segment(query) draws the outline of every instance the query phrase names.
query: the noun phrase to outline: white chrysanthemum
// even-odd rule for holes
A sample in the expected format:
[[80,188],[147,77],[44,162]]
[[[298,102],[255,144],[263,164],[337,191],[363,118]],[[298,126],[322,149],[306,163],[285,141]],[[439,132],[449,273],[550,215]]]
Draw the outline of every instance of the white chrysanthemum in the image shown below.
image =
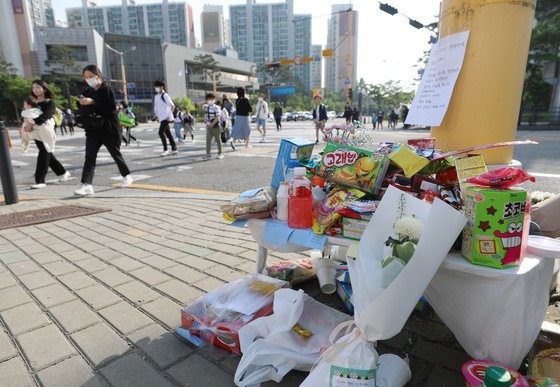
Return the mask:
[[411,217],[404,217],[397,220],[394,226],[394,231],[402,237],[406,236],[412,241],[417,242],[420,238],[424,228],[423,222],[418,219]]
[[532,203],[535,204],[539,202],[543,201],[553,196],[554,196],[554,194],[550,192],[536,191],[532,192],[531,193]]

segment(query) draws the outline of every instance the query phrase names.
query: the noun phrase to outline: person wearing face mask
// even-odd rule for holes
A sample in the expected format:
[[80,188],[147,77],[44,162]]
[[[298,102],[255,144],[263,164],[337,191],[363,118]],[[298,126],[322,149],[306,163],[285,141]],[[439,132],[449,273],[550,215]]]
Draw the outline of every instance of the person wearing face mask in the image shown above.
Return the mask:
[[85,130],[86,140],[85,160],[81,179],[82,187],[74,192],[75,197],[91,196],[94,192],[92,184],[98,151],[103,144],[114,160],[123,178],[122,187],[129,187],[133,180],[130,175],[130,171],[120,151],[121,137],[121,130],[117,112],[117,106],[114,94],[110,86],[105,82],[99,69],[96,65],[87,65],[82,72],[89,87],[83,92],[78,101],[80,107],[88,108],[90,114],[83,119],[86,123],[82,124]]
[[35,118],[28,120],[24,130],[31,132],[36,126],[41,140],[35,139],[35,143],[39,151],[36,167],[35,176],[35,184],[31,185],[31,188],[36,189],[44,188],[46,185],[45,180],[49,167],[59,176],[59,181],[66,181],[70,175],[53,154],[55,146],[56,138],[54,130],[55,124],[54,115],[56,107],[53,99],[54,93],[50,90],[45,82],[41,80],[36,80],[32,82],[32,88],[31,95],[37,99],[38,104],[41,114]]
[[262,135],[260,142],[263,143],[265,142],[266,130],[266,121],[270,114],[269,108],[267,103],[264,99],[264,95],[262,93],[258,95],[258,102],[256,108],[257,129]]
[[216,97],[213,92],[206,93],[206,101],[199,104],[199,106],[205,111],[206,137],[206,154],[204,159],[211,159],[211,151],[212,139],[215,139],[218,149],[218,159],[222,159],[224,156],[222,153],[221,128],[220,124],[221,114],[221,107],[215,103]]
[[165,82],[159,78],[154,83],[156,94],[154,98],[154,112],[160,122],[160,125],[158,133],[163,145],[163,153],[161,153],[162,158],[169,155],[169,153],[166,138],[168,139],[171,147],[171,154],[174,155],[178,154],[177,147],[170,130],[169,125],[174,119],[173,111],[175,110],[175,106],[169,94],[165,92]]

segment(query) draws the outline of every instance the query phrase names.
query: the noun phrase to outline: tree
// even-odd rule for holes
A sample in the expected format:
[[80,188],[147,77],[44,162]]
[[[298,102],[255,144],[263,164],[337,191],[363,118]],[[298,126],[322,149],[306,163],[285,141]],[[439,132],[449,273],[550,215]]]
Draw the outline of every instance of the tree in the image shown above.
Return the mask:
[[0,75],[15,75],[17,71],[15,67],[14,67],[12,63],[6,61],[3,56],[0,55]]
[[182,109],[186,109],[192,112],[195,108],[195,106],[192,102],[190,98],[186,96],[172,98],[175,105]]
[[560,3],[556,0],[538,0],[537,3],[535,13],[535,17],[538,21],[542,21],[547,20],[560,13]]
[[377,110],[388,110],[403,104],[405,105],[410,104],[414,96],[414,92],[406,91],[402,88],[399,81],[390,80],[384,83],[378,84],[369,84],[364,87],[367,93],[372,99]]
[[76,59],[74,55],[74,50],[67,46],[55,45],[48,48],[48,55],[50,59],[45,61],[45,65],[52,68],[49,74],[49,79],[63,86],[64,90],[64,95],[68,103],[68,108],[73,108],[69,81],[71,77],[69,74],[79,72],[79,69],[76,64]]
[[189,68],[192,73],[197,74],[201,74],[203,80],[205,93],[207,91],[206,88],[208,78],[213,81],[215,80],[216,85],[218,85],[221,72],[219,68],[218,63],[211,54],[200,54],[194,57],[195,64],[194,62]]

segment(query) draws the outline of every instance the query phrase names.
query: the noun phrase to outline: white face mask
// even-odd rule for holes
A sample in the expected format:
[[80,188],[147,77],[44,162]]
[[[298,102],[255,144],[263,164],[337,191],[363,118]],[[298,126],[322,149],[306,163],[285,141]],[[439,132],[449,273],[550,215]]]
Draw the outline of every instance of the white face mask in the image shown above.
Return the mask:
[[208,104],[209,106],[213,106],[214,104],[214,100],[208,100]]
[[156,94],[157,92],[158,94],[161,90],[161,88],[159,87],[155,87]]
[[91,78],[87,78],[86,81],[89,86],[93,88],[95,88],[99,83],[97,77],[93,77]]
[[259,102],[262,102],[263,100],[262,96],[261,98],[260,96],[258,99]]

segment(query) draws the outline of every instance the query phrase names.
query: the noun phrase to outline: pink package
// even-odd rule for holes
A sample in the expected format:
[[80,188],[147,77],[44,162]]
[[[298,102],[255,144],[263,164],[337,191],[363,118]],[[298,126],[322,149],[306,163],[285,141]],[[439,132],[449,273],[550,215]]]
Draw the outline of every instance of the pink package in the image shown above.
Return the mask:
[[510,374],[513,383],[510,385],[513,387],[529,387],[528,383],[524,377],[516,371],[506,366],[487,360],[470,360],[462,366],[462,371],[467,383],[466,382],[467,387],[478,387],[483,383],[486,370],[489,366],[497,366],[507,370]]

